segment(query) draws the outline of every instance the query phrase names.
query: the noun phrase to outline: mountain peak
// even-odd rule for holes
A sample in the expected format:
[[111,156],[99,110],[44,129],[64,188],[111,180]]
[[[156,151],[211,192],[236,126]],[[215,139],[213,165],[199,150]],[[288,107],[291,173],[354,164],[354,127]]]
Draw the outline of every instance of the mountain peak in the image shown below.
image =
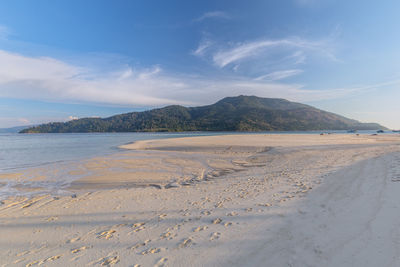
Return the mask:
[[268,109],[287,110],[301,108],[309,107],[309,106],[302,104],[289,101],[285,99],[275,98],[264,98],[253,96],[240,95],[235,97],[228,97],[224,98],[216,103],[216,105],[221,104],[229,104],[233,105],[237,107],[243,106],[247,106],[256,108]]

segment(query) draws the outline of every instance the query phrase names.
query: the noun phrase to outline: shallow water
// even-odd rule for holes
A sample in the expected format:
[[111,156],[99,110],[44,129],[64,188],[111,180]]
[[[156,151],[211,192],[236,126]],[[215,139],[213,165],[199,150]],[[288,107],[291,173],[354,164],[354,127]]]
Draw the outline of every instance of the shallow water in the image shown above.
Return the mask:
[[[68,173],[69,169],[68,167],[85,159],[117,153],[122,150],[117,146],[141,140],[172,138],[194,136],[217,135],[223,133],[210,133],[194,132],[192,133],[89,133],[55,134],[0,134],[0,172],[4,177],[0,181],[0,199],[10,196],[19,195],[28,195],[44,193],[64,194],[63,188],[67,187],[72,178]],[[29,171],[35,169],[35,177],[44,173],[48,181],[31,181]],[[10,173],[20,173],[24,173],[24,177],[29,178],[22,180],[16,180],[6,175]],[[80,177],[74,176],[75,179]]]
[[117,152],[119,150],[118,146],[129,143],[141,140],[171,138],[192,136],[215,135],[222,133],[75,133],[70,134],[0,134],[0,173],[18,171],[22,169],[33,167],[43,166],[54,163],[60,163],[88,158]]
[[[233,133],[219,132],[188,132],[186,133],[82,133],[60,134],[0,134],[0,174],[13,173],[29,170],[33,168],[38,168],[45,171],[54,173],[49,181],[18,181],[5,177],[0,180],[0,199],[6,196],[22,194],[31,194],[32,192],[57,193],[59,194],[63,193],[62,189],[66,187],[71,180],[67,173],[68,169],[66,166],[85,159],[117,153],[122,150],[118,146],[140,140],[159,139],[198,136],[207,136],[227,134],[244,134],[237,132]],[[325,131],[314,131],[312,132],[268,132],[263,134],[281,133],[286,134],[318,134]],[[375,133],[374,131],[359,132],[367,134]],[[343,131],[328,131],[334,133],[346,133]],[[247,133],[250,134],[261,134],[259,133]]]

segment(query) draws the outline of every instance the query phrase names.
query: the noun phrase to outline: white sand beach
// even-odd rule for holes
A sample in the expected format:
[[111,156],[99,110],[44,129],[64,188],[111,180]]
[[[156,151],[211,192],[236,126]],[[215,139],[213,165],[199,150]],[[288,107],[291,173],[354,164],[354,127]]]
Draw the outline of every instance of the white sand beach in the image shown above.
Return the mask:
[[66,196],[39,195],[32,198],[14,197],[4,200],[0,205],[0,266],[245,266],[400,266],[400,135],[273,135],[249,134],[140,141],[123,147],[127,150],[115,155],[83,161],[70,172],[83,177],[72,183]]

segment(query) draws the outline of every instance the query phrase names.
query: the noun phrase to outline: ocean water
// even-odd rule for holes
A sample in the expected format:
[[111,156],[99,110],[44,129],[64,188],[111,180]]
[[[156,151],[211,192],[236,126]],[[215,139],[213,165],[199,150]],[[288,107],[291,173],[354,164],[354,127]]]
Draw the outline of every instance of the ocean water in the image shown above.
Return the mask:
[[[223,133],[192,132],[194,133],[82,133],[60,134],[0,134],[0,175],[4,175],[0,182],[0,200],[6,197],[16,195],[28,195],[40,193],[60,193],[62,188],[67,186],[69,181],[67,175],[60,173],[52,177],[52,181],[16,181],[10,177],[9,179],[6,174],[23,172],[30,169],[38,167],[45,170],[64,169],[60,167],[94,157],[113,154],[123,150],[117,146],[141,140],[173,138],[195,136],[218,135]],[[33,193],[29,188],[36,188]]]
[[[50,169],[63,164],[73,163],[84,159],[116,153],[122,150],[118,146],[140,140],[159,139],[196,136],[209,136],[227,134],[244,134],[236,132],[235,133],[217,132],[190,132],[188,133],[83,133],[61,134],[0,134],[0,174],[13,173],[36,167],[41,167],[45,169]],[[47,188],[46,193],[58,190],[66,185],[62,175],[60,173],[55,182],[28,182],[15,181],[6,178],[0,179],[0,199],[10,195],[22,194],[21,187],[38,187]],[[263,134],[281,133],[286,134],[318,134],[323,131],[315,131],[313,132],[268,132]],[[343,131],[328,131],[334,133],[346,133]],[[374,131],[360,132],[366,134],[375,133]],[[247,133],[250,134],[261,134],[259,133]]]
[[0,134],[0,173],[20,171],[22,169],[41,166],[59,162],[73,161],[114,153],[120,150],[117,146],[141,140],[171,138],[191,136],[197,136],[210,135],[210,133],[72,133],[70,134]]

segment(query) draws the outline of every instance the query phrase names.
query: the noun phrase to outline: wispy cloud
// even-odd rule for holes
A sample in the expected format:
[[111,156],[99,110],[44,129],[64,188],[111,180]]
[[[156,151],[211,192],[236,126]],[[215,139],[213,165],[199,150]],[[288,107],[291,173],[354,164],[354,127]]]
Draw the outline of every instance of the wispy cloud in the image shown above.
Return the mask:
[[290,39],[266,40],[254,41],[236,45],[230,48],[220,50],[213,55],[213,61],[218,67],[222,68],[228,65],[251,58],[255,58],[264,54],[273,53],[272,49],[285,48],[296,49],[296,53],[302,53],[303,59],[304,62],[305,53],[310,52],[318,53],[332,60],[337,60],[326,41],[314,41],[298,38],[294,38]]
[[230,19],[230,17],[226,12],[220,11],[210,11],[212,12],[207,12],[205,13],[201,16],[193,20],[196,22],[200,22],[203,21],[207,19]]
[[306,90],[304,86],[299,84],[285,84],[278,81],[301,72],[300,70],[295,69],[267,74],[267,76],[257,79],[238,75],[232,76],[223,76],[215,78],[188,75],[180,73],[169,73],[165,71],[158,65],[147,68],[135,69],[128,66],[121,67],[119,71],[108,72],[72,64],[54,58],[44,57],[31,57],[0,50],[0,97],[20,98],[73,103],[79,102],[96,103],[141,107],[161,106],[171,104],[198,105],[211,103],[224,97],[242,94],[255,95],[263,97],[278,97],[298,101],[309,101],[341,97],[354,92],[354,90],[341,89],[335,90]]
[[296,69],[293,69],[289,70],[277,71],[264,75],[260,76],[254,79],[257,81],[262,81],[260,80],[269,81],[276,81],[291,77],[297,75],[301,74],[303,71],[304,70]]
[[202,40],[196,50],[195,50],[191,53],[196,56],[203,56],[207,50],[207,49],[211,47],[212,43],[210,40],[203,40],[203,42]]
[[298,50],[299,51],[295,51],[294,53],[287,56],[286,59],[292,59],[295,61],[293,62],[295,65],[302,64],[306,63],[306,55],[304,51]]

